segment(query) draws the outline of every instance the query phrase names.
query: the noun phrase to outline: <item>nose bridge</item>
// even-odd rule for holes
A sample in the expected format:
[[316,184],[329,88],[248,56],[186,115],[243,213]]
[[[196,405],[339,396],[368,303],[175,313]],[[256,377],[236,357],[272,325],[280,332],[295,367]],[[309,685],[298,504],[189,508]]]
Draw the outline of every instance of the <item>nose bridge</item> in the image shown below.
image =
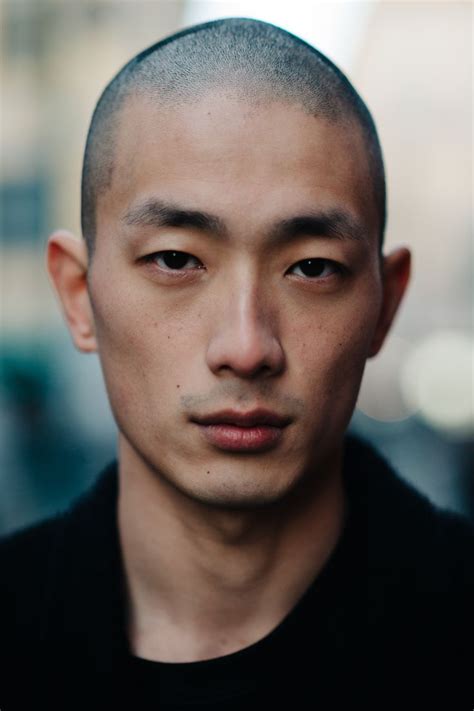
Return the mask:
[[227,275],[220,289],[221,298],[214,306],[215,319],[208,354],[210,369],[231,368],[241,375],[252,375],[263,368],[273,372],[281,367],[283,354],[279,340],[275,304],[270,285],[266,284],[258,268],[245,263],[239,266],[231,275]]
[[251,265],[249,260],[242,263],[228,279],[228,286],[225,290],[226,296],[225,310],[234,330],[241,331],[241,336],[252,336],[268,334],[276,327],[274,316],[274,305],[270,297],[270,285],[265,282],[265,276],[257,265]]

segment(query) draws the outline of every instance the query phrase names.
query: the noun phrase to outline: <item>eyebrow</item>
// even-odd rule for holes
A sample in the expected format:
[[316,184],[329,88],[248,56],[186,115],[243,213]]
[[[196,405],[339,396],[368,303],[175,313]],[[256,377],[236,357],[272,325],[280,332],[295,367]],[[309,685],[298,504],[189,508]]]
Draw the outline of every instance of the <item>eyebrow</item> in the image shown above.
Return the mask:
[[[363,241],[367,239],[366,232],[355,218],[346,210],[339,208],[325,210],[309,210],[302,214],[279,220],[271,225],[268,234],[268,242],[275,244],[289,242],[301,236],[325,237],[346,240]],[[156,228],[169,227],[190,227],[224,240],[229,240],[229,229],[221,217],[204,211],[187,208],[174,203],[154,198],[150,198],[126,210],[121,220],[125,225],[144,227],[151,226]]]

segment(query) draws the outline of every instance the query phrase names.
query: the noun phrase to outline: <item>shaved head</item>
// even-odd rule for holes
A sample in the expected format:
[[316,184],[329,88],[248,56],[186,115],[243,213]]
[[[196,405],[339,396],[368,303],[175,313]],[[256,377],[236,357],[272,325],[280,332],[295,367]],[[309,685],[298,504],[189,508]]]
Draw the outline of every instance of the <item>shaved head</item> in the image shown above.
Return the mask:
[[178,108],[197,102],[210,91],[218,91],[254,106],[265,104],[277,100],[299,106],[305,113],[332,123],[343,124],[361,133],[366,151],[368,170],[371,177],[371,191],[378,219],[379,248],[382,248],[386,219],[386,198],[383,159],[375,125],[368,109],[345,75],[326,57],[312,46],[287,31],[266,22],[243,18],[229,18],[196,25],[167,37],[132,58],[106,86],[96,105],[87,136],[82,173],[81,200],[82,232],[92,257],[96,235],[96,211],[99,197],[111,188],[114,178],[117,129],[123,107],[138,97],[159,106]]

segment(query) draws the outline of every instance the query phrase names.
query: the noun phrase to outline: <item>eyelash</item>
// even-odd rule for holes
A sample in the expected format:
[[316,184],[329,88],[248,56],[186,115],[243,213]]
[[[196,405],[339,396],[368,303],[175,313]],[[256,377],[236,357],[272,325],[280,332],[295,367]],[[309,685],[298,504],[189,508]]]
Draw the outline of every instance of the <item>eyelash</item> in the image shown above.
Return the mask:
[[[325,280],[329,278],[335,273],[341,275],[346,271],[344,266],[333,260],[324,258],[309,258],[297,261],[293,267],[305,262],[309,262],[313,261],[318,262],[324,262],[332,267],[334,271],[332,275],[321,277],[307,277],[303,275],[304,278],[310,281]],[[167,254],[184,255],[188,257],[191,257],[197,261],[199,261],[196,257],[186,252],[175,250],[164,250],[152,253],[142,258],[144,262],[153,264],[158,256]],[[159,271],[175,276],[180,275],[193,270],[187,269],[184,270],[158,267]],[[199,271],[202,267],[198,267]]]

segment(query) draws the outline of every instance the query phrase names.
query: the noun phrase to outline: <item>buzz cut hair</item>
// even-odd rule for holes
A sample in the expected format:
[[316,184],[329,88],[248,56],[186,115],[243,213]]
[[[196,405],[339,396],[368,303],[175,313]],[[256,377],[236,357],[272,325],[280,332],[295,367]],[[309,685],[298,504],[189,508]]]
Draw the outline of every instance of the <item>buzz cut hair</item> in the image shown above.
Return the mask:
[[111,188],[114,173],[117,129],[121,110],[129,99],[142,97],[165,106],[185,106],[198,101],[210,90],[230,91],[247,102],[257,104],[279,99],[297,105],[305,112],[333,123],[340,123],[359,127],[366,148],[371,184],[370,188],[378,218],[378,246],[381,254],[386,223],[386,188],[383,156],[374,121],[366,105],[343,72],[321,52],[297,36],[273,24],[249,18],[236,17],[216,20],[191,26],[164,38],[138,54],[125,64],[106,86],[96,104],[88,131],[84,154],[81,184],[81,228],[91,259],[96,241],[98,197]]

